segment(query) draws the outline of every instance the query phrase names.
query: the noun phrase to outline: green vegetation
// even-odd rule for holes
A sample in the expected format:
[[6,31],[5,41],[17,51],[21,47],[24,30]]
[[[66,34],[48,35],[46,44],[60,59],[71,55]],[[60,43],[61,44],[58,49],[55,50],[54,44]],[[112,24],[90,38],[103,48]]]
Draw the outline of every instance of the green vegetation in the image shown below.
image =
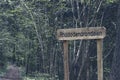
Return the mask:
[[[105,80],[108,80],[112,61],[113,57],[114,47],[115,49],[116,29],[116,21],[117,9],[118,5],[117,0],[99,0],[95,2],[94,0],[59,0],[1,0],[0,3],[0,74],[3,74],[2,73],[6,67],[8,62],[16,65],[25,70],[21,71],[23,75],[21,76],[26,80],[63,80],[64,71],[63,68],[63,53],[62,42],[57,40],[56,35],[56,30],[58,29],[69,28],[92,27],[101,26],[105,26],[107,29],[107,35],[104,41],[104,53],[103,51],[104,57],[104,71],[105,77],[104,75]],[[94,40],[90,41],[70,41],[69,44],[69,53],[70,75],[70,79],[73,80],[78,80],[76,79],[85,80],[96,80],[97,76],[96,71],[97,73],[96,56],[96,44]]]

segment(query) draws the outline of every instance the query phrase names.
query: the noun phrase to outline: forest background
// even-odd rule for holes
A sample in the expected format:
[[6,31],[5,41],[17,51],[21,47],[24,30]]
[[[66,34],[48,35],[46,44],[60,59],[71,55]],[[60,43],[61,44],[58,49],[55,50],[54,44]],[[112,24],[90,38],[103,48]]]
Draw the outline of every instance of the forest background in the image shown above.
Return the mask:
[[[23,79],[24,78],[35,79],[35,78],[39,80],[45,79],[50,80],[63,80],[64,76],[63,61],[63,46],[62,41],[58,41],[56,37],[56,33],[57,29],[72,28],[95,27],[106,27],[107,31],[106,36],[103,42],[104,42],[103,48],[104,68],[104,80],[109,80],[111,69],[112,63],[114,59],[115,49],[117,44],[115,44],[116,42],[116,35],[118,27],[117,24],[118,7],[120,4],[120,2],[116,0],[0,0],[0,72],[1,76],[6,70],[6,67],[10,64],[15,64],[15,65],[20,67]],[[75,41],[69,41],[69,54],[70,76],[70,80],[97,80],[97,64],[96,59],[97,61],[96,52],[96,41],[94,40],[79,40]]]

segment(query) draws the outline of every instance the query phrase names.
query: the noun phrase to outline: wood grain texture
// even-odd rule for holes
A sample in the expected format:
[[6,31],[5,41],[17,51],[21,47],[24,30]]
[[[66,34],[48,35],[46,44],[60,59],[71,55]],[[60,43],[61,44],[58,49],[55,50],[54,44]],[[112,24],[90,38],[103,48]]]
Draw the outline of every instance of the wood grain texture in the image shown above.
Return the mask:
[[63,45],[64,47],[64,80],[69,80],[69,67],[68,54],[68,41],[64,41]]
[[98,80],[103,80],[103,58],[101,57],[103,57],[102,53],[103,49],[103,40],[102,39],[98,39],[97,42],[97,61],[98,73]]
[[73,40],[86,39],[103,39],[106,35],[106,28],[104,27],[88,27],[86,28],[79,28],[65,29],[58,29],[57,32],[57,36],[58,40]]

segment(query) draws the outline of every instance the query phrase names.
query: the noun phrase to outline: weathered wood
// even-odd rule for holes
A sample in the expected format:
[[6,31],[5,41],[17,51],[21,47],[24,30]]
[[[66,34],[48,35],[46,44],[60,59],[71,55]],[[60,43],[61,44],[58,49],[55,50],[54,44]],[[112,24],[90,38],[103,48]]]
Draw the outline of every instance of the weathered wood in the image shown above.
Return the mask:
[[69,67],[68,54],[68,41],[64,41],[63,45],[64,47],[64,80],[69,80]]
[[97,39],[97,60],[98,74],[98,80],[103,80],[103,64],[102,53],[103,43],[103,39],[106,35],[106,28],[102,27],[90,27],[88,28],[81,28],[67,29],[59,29],[57,32],[57,37],[59,40],[63,40],[64,42],[63,47],[64,45],[64,80],[69,80],[69,69],[68,54],[68,42],[65,40],[72,40],[87,39]]
[[103,40],[102,39],[98,39],[97,42],[97,61],[98,73],[98,80],[103,80],[103,60],[102,56],[103,44]]
[[80,28],[66,29],[59,29],[57,32],[57,38],[60,40],[72,40],[85,39],[103,39],[104,38],[106,34],[106,30],[105,27],[89,27],[85,28]]

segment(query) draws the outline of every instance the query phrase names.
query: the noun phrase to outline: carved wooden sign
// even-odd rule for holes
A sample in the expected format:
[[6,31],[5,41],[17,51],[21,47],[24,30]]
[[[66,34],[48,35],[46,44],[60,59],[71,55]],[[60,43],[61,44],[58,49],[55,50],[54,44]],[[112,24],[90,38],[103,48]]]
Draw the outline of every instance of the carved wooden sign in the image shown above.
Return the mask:
[[58,29],[57,34],[57,38],[60,40],[73,40],[86,39],[103,39],[106,35],[106,28],[104,27],[88,27],[86,28],[80,28],[66,29]]
[[68,52],[68,41],[66,40],[73,40],[88,39],[97,39],[97,59],[98,75],[98,80],[103,80],[103,60],[102,56],[103,46],[103,39],[106,35],[106,28],[104,27],[89,27],[85,28],[81,28],[65,29],[61,29],[57,30],[57,36],[58,40],[63,40],[64,52],[64,61],[63,59],[64,63],[64,80],[69,80],[69,67]]

